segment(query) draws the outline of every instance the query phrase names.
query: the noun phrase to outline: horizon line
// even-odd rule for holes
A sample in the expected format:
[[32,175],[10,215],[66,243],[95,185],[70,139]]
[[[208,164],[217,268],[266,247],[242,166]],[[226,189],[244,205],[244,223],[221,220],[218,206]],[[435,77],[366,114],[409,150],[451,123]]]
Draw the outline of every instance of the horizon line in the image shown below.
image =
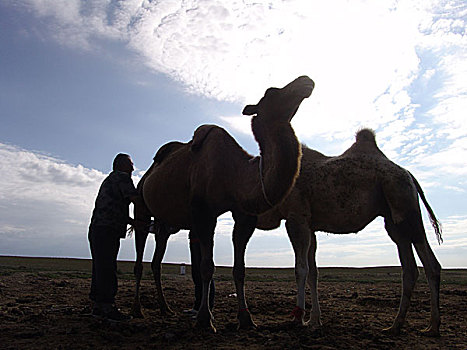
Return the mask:
[[[55,259],[78,260],[85,260],[92,261],[92,258],[73,257],[53,256],[42,256],[20,255],[8,255],[0,254],[0,258],[13,258],[36,259]],[[403,268],[399,265],[379,265],[357,266],[335,265],[325,265],[321,266],[318,266],[318,269],[326,268],[333,269],[331,268],[346,269],[355,269],[388,268]],[[246,266],[246,269],[294,269],[294,266]],[[162,262],[163,265],[168,265],[191,266],[191,264],[183,262]],[[442,268],[442,270],[467,270],[467,267],[445,267],[447,268]],[[234,265],[215,265],[215,267],[222,268],[232,268]],[[117,262],[123,262],[134,263],[134,260],[123,260],[118,259]],[[143,261],[143,263],[151,264],[151,261]],[[417,268],[423,268],[423,266],[418,266],[417,264]]]

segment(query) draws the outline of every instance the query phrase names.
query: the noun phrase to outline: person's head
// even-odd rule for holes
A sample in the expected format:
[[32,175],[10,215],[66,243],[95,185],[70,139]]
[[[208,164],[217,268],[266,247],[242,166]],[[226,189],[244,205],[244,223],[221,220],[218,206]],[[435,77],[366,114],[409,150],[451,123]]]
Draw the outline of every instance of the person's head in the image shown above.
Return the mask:
[[113,168],[114,172],[116,170],[125,172],[130,174],[132,173],[134,169],[134,165],[130,155],[122,153],[119,153],[114,159],[113,164]]

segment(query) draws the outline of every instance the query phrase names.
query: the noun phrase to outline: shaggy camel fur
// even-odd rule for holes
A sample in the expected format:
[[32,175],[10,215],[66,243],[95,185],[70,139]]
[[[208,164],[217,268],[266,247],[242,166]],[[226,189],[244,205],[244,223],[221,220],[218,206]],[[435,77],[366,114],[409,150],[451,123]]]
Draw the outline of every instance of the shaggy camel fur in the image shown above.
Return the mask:
[[339,234],[358,232],[380,215],[384,218],[386,231],[397,246],[402,267],[402,294],[398,313],[391,327],[385,330],[397,335],[404,322],[418,273],[412,247],[414,246],[425,270],[431,294],[431,321],[425,333],[434,336],[439,335],[440,318],[439,301],[440,273],[441,267],[428,243],[423,225],[418,199],[419,195],[428,212],[439,242],[442,240],[440,226],[419,184],[412,174],[389,160],[378,148],[373,131],[364,129],[357,133],[355,143],[341,155],[336,157],[330,157],[302,146],[303,153],[300,176],[288,198],[275,208],[258,218],[257,228],[269,230],[278,227],[282,219],[286,219],[286,228],[295,253],[295,272],[298,289],[297,304],[293,314],[297,323],[304,324],[305,294],[305,286],[307,279],[311,290],[312,307],[310,321],[314,324],[320,324],[320,312],[317,289],[316,242],[315,231],[321,231]]
[[[203,295],[200,309],[197,316],[197,326],[215,331],[208,303],[209,287],[214,270],[213,255],[213,238],[217,217],[226,211],[231,211],[238,227],[233,233],[234,253],[234,265],[233,272],[238,298],[238,318],[240,327],[254,327],[244,296],[244,278],[245,274],[244,257],[246,246],[256,224],[256,216],[279,204],[289,193],[295,182],[300,168],[301,148],[290,124],[292,118],[305,98],[309,97],[314,87],[313,81],[305,75],[296,79],[281,89],[269,88],[257,105],[247,105],[242,114],[252,115],[252,129],[260,148],[260,157],[254,157],[246,153],[224,129],[213,125],[203,125],[195,131],[192,141],[184,144],[178,142],[166,144],[157,153],[153,163],[138,185],[149,211],[145,213],[135,211],[135,219],[148,222],[151,216],[161,223],[162,233],[155,236],[157,244],[152,266],[156,283],[160,283],[160,262],[164,253],[168,235],[167,228],[195,230],[200,240],[202,256],[201,271],[203,282]],[[137,283],[134,310],[135,315],[140,314],[139,287],[142,270],[142,258],[147,232],[136,230],[136,240],[137,260],[135,266],[135,274]],[[164,299],[160,285],[158,285],[159,299]]]

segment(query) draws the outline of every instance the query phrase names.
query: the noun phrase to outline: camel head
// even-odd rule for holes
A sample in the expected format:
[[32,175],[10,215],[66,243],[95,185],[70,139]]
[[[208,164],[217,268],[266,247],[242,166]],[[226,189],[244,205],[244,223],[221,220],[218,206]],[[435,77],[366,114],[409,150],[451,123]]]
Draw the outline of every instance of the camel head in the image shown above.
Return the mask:
[[303,100],[311,95],[315,83],[307,76],[301,76],[282,88],[268,88],[257,105],[247,105],[243,111],[243,115],[253,115],[252,122],[252,129],[255,139],[259,145],[261,155],[259,159],[259,176],[262,192],[260,196],[269,207],[258,207],[248,212],[261,213],[281,202],[290,192],[298,176],[301,158],[301,147],[290,123]]
[[243,113],[245,115],[256,115],[255,119],[260,117],[264,122],[273,121],[284,121],[289,123],[297,111],[302,101],[310,96],[314,88],[314,82],[308,76],[301,76],[282,88],[271,88],[267,89],[264,95],[256,105],[248,105],[244,108]]

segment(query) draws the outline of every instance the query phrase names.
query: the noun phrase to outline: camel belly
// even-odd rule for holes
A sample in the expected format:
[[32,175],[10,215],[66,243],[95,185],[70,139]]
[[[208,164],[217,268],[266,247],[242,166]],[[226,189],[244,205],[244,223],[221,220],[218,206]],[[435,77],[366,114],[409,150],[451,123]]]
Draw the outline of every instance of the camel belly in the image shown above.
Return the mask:
[[377,185],[373,184],[368,180],[361,185],[355,184],[348,186],[339,184],[330,191],[331,187],[312,192],[312,199],[310,202],[310,219],[313,231],[322,231],[336,233],[348,233],[360,231],[378,216],[383,215],[387,210],[387,206],[382,197],[382,194]]
[[378,216],[383,215],[375,202],[369,201],[363,203],[365,204],[358,203],[353,199],[349,199],[344,202],[336,203],[328,203],[327,207],[325,202],[318,208],[313,208],[311,214],[311,226],[313,231],[321,231],[335,233],[348,233],[359,232]]

